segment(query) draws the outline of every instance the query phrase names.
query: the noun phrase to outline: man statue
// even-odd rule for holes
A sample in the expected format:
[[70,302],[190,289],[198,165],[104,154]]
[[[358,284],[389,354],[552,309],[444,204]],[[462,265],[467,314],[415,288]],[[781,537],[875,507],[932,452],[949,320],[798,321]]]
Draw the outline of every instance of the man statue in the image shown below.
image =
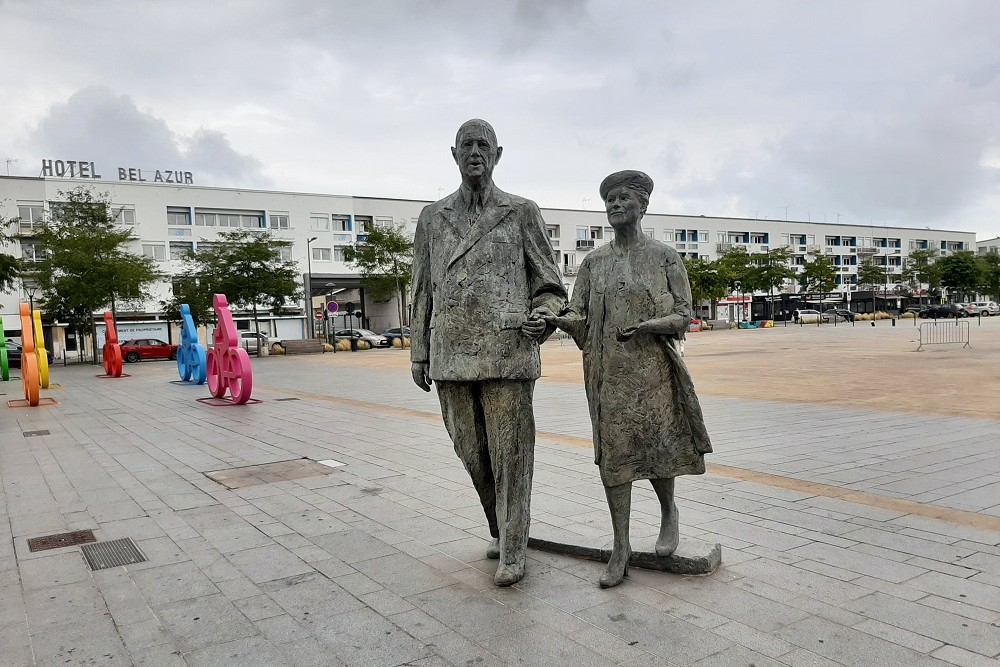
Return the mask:
[[534,382],[540,375],[539,344],[554,330],[542,318],[557,315],[566,304],[566,295],[547,237],[540,211],[535,202],[500,191],[493,183],[492,173],[503,152],[489,123],[474,118],[460,126],[452,152],[463,181],[458,191],[422,209],[414,240],[411,339],[412,376],[416,384],[426,392],[435,381],[447,431],[479,494],[493,538],[487,550],[487,557],[501,560],[494,579],[497,586],[508,586],[523,578],[530,520],[530,499],[535,431],[532,404]]

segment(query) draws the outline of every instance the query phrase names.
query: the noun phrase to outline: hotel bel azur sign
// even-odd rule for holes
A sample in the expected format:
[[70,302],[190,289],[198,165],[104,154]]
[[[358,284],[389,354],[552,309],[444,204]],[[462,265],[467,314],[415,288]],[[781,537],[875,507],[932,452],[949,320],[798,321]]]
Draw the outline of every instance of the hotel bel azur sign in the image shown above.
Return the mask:
[[[41,176],[47,177],[89,179],[98,180],[104,179],[96,168],[94,162],[73,160],[49,159],[41,159]],[[154,169],[154,170],[129,167],[117,167],[118,180],[124,182],[147,182],[171,184],[193,184],[193,172],[183,171]]]

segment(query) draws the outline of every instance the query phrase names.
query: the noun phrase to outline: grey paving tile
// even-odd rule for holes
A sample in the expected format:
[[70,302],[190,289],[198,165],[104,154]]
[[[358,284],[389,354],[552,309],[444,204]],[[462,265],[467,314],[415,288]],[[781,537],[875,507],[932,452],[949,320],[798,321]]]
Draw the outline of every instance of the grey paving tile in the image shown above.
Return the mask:
[[257,632],[252,624],[221,593],[209,596],[184,600],[156,609],[156,613],[175,646],[184,653],[253,636]]
[[181,600],[211,595],[219,592],[218,588],[208,579],[194,563],[182,562],[144,570],[134,573],[133,578],[140,592],[151,607],[160,607]]
[[337,656],[348,665],[378,667],[386,665],[400,665],[433,655],[432,650],[422,642],[417,640],[389,621],[367,608],[363,608],[312,621],[310,630],[320,642],[330,647]]
[[315,573],[266,582],[260,587],[292,617],[301,622],[311,621],[337,615],[364,607],[363,603],[327,578]]
[[932,593],[948,599],[966,603],[994,611],[1000,612],[1000,587],[960,578],[950,576],[936,572],[928,572],[905,583],[908,587],[928,593]]
[[250,637],[211,646],[190,652],[184,656],[187,663],[193,667],[220,667],[230,665],[237,665],[249,667],[271,667],[286,663],[281,647],[261,637]]
[[53,553],[43,558],[27,560],[20,564],[21,582],[24,590],[32,590],[87,581],[91,579],[91,572],[79,550],[75,548],[68,550]]
[[32,632],[31,642],[36,664],[43,665],[63,665],[67,664],[80,665],[95,664],[126,667],[133,664],[117,633],[114,625],[110,619],[95,617],[86,621],[46,628],[39,632]]
[[34,661],[30,640],[26,624],[22,623],[12,625],[0,626],[0,654],[3,658],[4,664],[10,667],[33,667]]
[[258,584],[264,582],[312,572],[314,569],[284,548],[277,544],[268,546],[236,552],[229,557],[233,565],[246,575],[252,581]]
[[829,621],[817,618],[809,618],[776,631],[775,636],[848,667],[869,667],[874,664],[893,665],[905,665],[909,667],[942,667],[942,662],[912,650],[860,631],[845,627]]
[[398,553],[397,549],[373,537],[361,530],[353,529],[312,537],[313,542],[328,552],[334,557],[348,564]]
[[990,625],[911,602],[901,601],[881,593],[874,594],[846,603],[845,607],[865,616],[905,630],[991,657],[1000,653],[1000,632]]

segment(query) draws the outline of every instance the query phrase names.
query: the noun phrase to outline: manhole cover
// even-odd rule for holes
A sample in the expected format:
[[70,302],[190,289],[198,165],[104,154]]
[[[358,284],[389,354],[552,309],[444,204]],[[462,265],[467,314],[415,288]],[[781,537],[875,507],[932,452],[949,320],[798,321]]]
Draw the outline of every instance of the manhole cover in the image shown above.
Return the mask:
[[82,530],[28,539],[27,543],[30,552],[34,552],[59,548],[95,542],[97,541],[91,530]]
[[148,561],[146,558],[130,538],[124,538],[105,542],[97,542],[83,546],[82,550],[90,568],[95,571]]
[[50,435],[50,430],[36,430],[34,431],[27,431],[23,432],[23,437],[29,437]]
[[299,401],[300,399],[296,397],[283,397],[285,398],[281,398],[275,399],[276,402],[293,401]]
[[332,474],[336,470],[327,465],[305,458],[294,460],[248,466],[208,472],[204,473],[207,477],[229,489],[234,489],[283,481],[287,481]]

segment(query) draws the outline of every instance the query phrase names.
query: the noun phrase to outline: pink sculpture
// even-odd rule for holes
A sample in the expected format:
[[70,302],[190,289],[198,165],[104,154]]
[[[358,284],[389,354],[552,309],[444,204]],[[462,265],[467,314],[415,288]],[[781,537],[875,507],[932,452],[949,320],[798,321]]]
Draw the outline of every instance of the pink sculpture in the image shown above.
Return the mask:
[[218,324],[213,335],[214,347],[208,351],[207,368],[207,383],[212,396],[221,400],[229,390],[233,404],[242,405],[250,400],[252,389],[252,370],[248,353],[238,345],[238,337],[226,296],[222,294],[214,294],[213,306],[217,316]]

